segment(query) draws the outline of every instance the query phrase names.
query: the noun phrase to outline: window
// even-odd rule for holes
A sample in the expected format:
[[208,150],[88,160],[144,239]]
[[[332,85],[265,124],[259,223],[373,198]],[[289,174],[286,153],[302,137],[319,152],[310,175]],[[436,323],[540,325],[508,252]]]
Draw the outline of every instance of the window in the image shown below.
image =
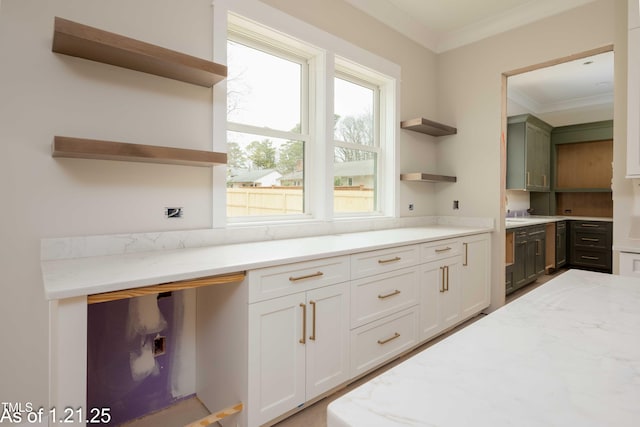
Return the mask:
[[[232,222],[308,219],[328,220],[341,217],[395,215],[396,157],[395,139],[396,119],[396,87],[399,69],[386,61],[324,34],[317,36],[318,30],[307,26],[295,38],[229,12],[227,48],[227,136],[226,217]],[[338,50],[320,46],[328,40],[332,46],[349,48],[339,55]],[[375,70],[372,64],[392,71],[393,77]],[[353,59],[346,55],[350,50],[355,53]],[[309,44],[300,40],[311,38]]]
[[227,46],[229,72],[227,86],[227,142],[228,162],[227,185],[227,218],[301,215],[305,213],[304,178],[304,161],[305,143],[309,139],[304,118],[307,109],[303,104],[307,67],[305,59],[236,35],[229,38]]
[[353,77],[337,73],[334,79],[334,115],[335,119],[334,138],[334,163],[333,167],[334,181],[334,210],[335,214],[346,213],[377,212],[378,164],[378,157],[379,153],[377,129],[377,112],[378,88],[364,81],[359,81]]

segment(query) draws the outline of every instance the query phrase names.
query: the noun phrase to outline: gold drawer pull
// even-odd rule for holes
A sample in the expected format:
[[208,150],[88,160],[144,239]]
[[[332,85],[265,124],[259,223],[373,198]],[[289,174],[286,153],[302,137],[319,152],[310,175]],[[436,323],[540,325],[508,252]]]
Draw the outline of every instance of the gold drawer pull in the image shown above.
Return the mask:
[[439,288],[439,292],[442,293],[446,291],[445,284],[445,266],[441,266],[440,269],[442,272],[441,279],[442,277],[441,283],[441,287]]
[[392,292],[388,294],[384,295],[380,295],[379,293],[378,297],[380,299],[384,299],[397,295],[401,293],[401,291],[396,289]]
[[594,238],[581,238],[582,241],[597,242],[599,242],[600,239]]
[[396,332],[395,332],[393,336],[389,338],[382,340],[377,340],[377,343],[381,345],[385,344],[391,341],[400,337],[400,334]]
[[400,261],[401,259],[401,257],[397,257],[396,255],[396,257],[389,259],[381,260],[383,259],[379,260],[378,261],[379,264],[384,264],[392,262]]
[[585,255],[581,256],[582,259],[593,260],[599,260],[599,257],[589,256],[583,256]]
[[311,274],[302,276],[294,277],[293,276],[289,277],[289,281],[293,281],[292,282],[306,279],[323,276],[323,273],[319,271],[318,272]]
[[594,224],[582,223],[581,226],[583,227],[587,227],[596,228],[600,226],[598,224]]
[[435,249],[436,254],[437,253],[441,253],[449,251],[453,248],[449,247],[445,247],[447,248],[439,249]]

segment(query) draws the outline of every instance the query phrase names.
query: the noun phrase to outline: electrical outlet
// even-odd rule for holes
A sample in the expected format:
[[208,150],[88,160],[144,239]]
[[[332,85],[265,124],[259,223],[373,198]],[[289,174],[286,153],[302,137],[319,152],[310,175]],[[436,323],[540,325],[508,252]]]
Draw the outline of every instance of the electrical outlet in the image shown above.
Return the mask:
[[409,211],[413,211],[414,209],[414,205],[413,203],[409,203],[408,207]]
[[165,208],[165,216],[168,218],[182,218],[183,214],[183,208],[181,207],[169,207]]

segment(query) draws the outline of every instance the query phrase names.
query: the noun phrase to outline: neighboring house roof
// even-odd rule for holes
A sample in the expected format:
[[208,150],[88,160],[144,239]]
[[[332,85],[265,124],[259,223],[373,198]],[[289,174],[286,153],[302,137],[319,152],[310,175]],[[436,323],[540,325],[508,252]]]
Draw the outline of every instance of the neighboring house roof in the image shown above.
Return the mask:
[[340,177],[366,176],[370,176],[374,174],[374,159],[369,159],[367,160],[354,161],[346,162],[338,162],[334,163],[334,175]]
[[227,182],[236,183],[247,183],[247,182],[251,183],[259,181],[262,178],[273,173],[278,173],[273,169],[266,169],[262,170],[257,170],[247,171],[241,172],[234,176],[228,178]]

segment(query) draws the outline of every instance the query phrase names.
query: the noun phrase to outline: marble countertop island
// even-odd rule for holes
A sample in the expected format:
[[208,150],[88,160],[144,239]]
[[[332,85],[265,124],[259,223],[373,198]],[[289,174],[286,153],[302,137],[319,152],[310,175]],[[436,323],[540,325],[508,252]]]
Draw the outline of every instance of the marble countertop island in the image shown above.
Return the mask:
[[638,426],[640,422],[640,280],[633,278],[570,269],[551,281],[492,313],[334,401],[328,406],[328,427],[360,426],[365,427],[422,426],[459,427],[477,426],[496,427],[508,426],[529,427],[569,426],[573,427]]

